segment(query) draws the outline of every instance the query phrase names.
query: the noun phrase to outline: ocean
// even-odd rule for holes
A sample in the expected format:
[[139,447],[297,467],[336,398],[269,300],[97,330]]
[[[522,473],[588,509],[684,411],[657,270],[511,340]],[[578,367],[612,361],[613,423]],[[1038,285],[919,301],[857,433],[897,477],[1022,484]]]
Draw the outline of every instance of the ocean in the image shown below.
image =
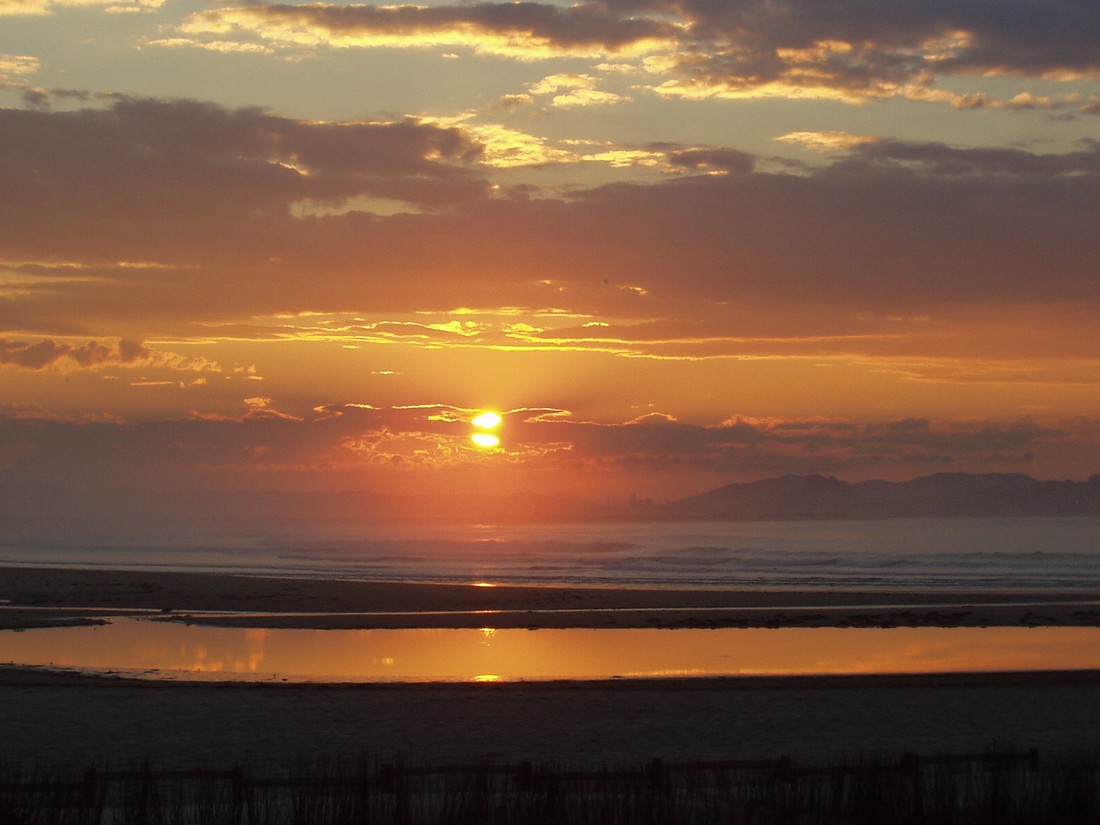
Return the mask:
[[214,537],[172,544],[90,542],[80,545],[24,544],[0,546],[1,564],[94,567],[110,569],[169,570],[352,580],[660,588],[991,591],[1007,589],[1046,590],[1094,590],[1100,586],[1100,517],[1039,518],[972,518],[848,521],[661,523],[613,523],[380,527],[351,534]]

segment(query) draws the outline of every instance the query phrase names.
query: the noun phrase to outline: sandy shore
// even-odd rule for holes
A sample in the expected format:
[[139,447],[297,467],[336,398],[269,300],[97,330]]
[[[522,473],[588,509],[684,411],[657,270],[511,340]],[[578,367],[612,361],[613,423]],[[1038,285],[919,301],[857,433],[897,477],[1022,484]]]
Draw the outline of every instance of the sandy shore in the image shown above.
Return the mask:
[[[981,751],[989,746],[1091,751],[1100,748],[1100,672],[949,675],[631,680],[597,682],[341,685],[143,682],[0,665],[0,765],[119,765],[149,758],[164,766],[286,768],[299,759],[370,757],[424,764],[485,760],[622,764],[658,757],[670,760],[758,758],[844,759],[856,756]],[[0,568],[0,629],[94,621],[101,612],[153,611],[185,621],[297,627],[483,627],[488,610],[496,627],[611,627],[987,625],[1100,625],[1100,609],[1087,594],[988,594],[628,591],[308,581],[192,574]],[[199,611],[241,612],[219,618]]]
[[253,627],[345,628],[482,627],[491,611],[493,627],[567,628],[572,627],[689,627],[1100,626],[1100,593],[989,593],[639,590],[545,587],[500,587],[285,579],[186,573],[0,567],[0,629],[71,624],[95,619],[105,612],[159,612],[183,622]]
[[669,761],[788,757],[813,762],[872,756],[895,757],[906,750],[923,754],[980,752],[991,747],[1038,748],[1047,753],[1092,752],[1100,745],[1100,673],[1073,673],[712,679],[581,683],[368,685],[264,685],[137,682],[0,667],[0,764],[42,764],[81,768],[90,765],[132,765],[146,757],[163,766],[228,768],[241,763],[261,771],[287,770],[298,760],[369,758],[415,764],[460,764],[480,761],[636,764],[658,756]]

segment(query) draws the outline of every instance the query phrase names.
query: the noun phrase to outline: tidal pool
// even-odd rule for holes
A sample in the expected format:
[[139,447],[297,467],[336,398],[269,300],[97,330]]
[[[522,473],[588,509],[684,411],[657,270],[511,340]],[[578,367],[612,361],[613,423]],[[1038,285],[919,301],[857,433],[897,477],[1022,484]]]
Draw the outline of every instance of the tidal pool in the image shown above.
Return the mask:
[[117,672],[149,678],[184,679],[387,682],[394,681],[496,681],[773,675],[961,672],[971,671],[1100,669],[1100,628],[919,628],[641,629],[426,629],[358,630],[252,629],[197,626],[148,619],[116,618],[105,625],[0,632],[0,662]]

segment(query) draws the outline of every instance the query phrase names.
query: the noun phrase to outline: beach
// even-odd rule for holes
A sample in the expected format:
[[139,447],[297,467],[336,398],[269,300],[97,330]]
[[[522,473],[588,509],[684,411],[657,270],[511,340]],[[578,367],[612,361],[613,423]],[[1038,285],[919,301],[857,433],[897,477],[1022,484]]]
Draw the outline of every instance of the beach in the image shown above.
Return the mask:
[[324,758],[353,762],[359,758],[424,765],[525,761],[598,765],[636,764],[656,758],[674,761],[789,757],[814,762],[903,754],[979,753],[991,748],[1038,748],[1045,752],[1094,752],[1100,740],[1100,676],[1094,673],[665,680],[582,683],[367,685],[198,684],[149,682],[0,667],[0,762],[81,768],[91,765],[130,765],[147,758],[159,766],[226,768],[243,764],[268,773]]
[[[82,766],[150,759],[161,765],[226,767],[241,764],[277,769],[299,760],[371,758],[421,764],[532,760],[611,764],[651,759],[698,760],[780,757],[823,760],[903,753],[979,752],[994,747],[1092,752],[1100,745],[1100,672],[1069,672],[653,679],[480,684],[267,684],[142,681],[112,676],[3,665],[0,671],[0,763]],[[4,568],[0,577],[4,632],[38,624],[100,621],[105,610],[190,622],[222,622],[255,627],[501,627],[747,626],[845,626],[1097,624],[1097,613],[1083,594],[978,594],[968,603],[957,594],[602,590],[574,588],[526,588],[347,582],[97,570]]]
[[985,592],[813,590],[732,590],[485,586],[258,577],[199,573],[0,567],[0,598],[7,601],[0,613],[0,629],[52,625],[91,620],[104,613],[158,613],[177,621],[247,627],[348,628],[483,627],[489,624],[497,628],[708,627],[1100,626],[1100,599],[1091,592]]

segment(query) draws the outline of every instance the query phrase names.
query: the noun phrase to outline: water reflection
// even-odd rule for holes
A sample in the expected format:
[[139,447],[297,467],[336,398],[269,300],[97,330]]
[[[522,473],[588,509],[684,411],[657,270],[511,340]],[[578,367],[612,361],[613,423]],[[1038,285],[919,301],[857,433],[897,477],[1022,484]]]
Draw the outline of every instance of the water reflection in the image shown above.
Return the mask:
[[43,629],[0,633],[0,662],[135,672],[162,677],[370,681],[488,681],[778,674],[892,673],[1100,668],[1100,628],[929,628],[849,629],[819,628],[678,630],[576,629],[553,630],[493,629],[313,630],[212,628],[137,619],[116,619],[108,626]]

